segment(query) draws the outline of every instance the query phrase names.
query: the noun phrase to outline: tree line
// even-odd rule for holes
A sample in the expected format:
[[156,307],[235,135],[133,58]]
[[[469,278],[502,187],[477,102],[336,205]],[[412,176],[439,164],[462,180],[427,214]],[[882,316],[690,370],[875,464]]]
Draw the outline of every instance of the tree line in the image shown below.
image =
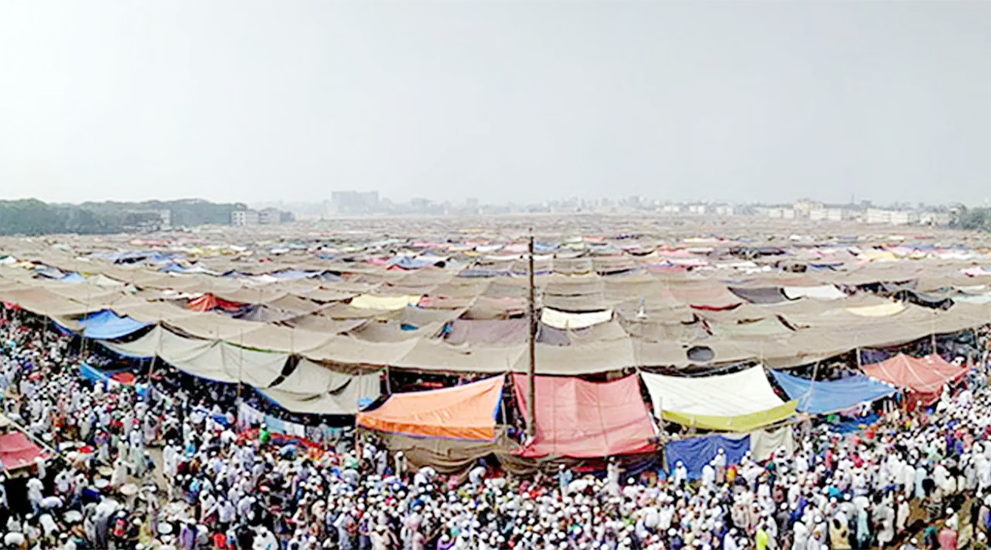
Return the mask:
[[82,234],[107,234],[157,229],[162,226],[165,219],[161,215],[161,211],[168,211],[171,227],[189,227],[208,224],[229,224],[232,211],[245,206],[241,204],[219,204],[201,200],[151,201],[135,203],[111,202],[89,202],[77,205],[47,203],[34,199],[9,201],[0,201],[0,235],[21,235],[30,236],[71,233]]

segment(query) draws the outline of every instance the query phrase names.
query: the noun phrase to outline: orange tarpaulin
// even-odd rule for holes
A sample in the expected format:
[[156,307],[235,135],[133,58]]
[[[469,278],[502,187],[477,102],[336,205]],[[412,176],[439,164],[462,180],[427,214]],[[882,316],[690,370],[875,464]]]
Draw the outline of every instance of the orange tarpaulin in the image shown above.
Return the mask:
[[[536,432],[533,442],[518,453],[525,457],[538,457],[552,455],[580,458],[591,458],[650,452],[657,448],[652,441],[656,432],[641,394],[638,376],[632,375],[622,379],[603,383],[588,382],[578,378],[543,376],[536,376]],[[514,374],[514,390],[520,409],[527,410],[528,381],[526,375]]]
[[934,354],[921,358],[900,354],[880,363],[863,366],[863,370],[868,376],[917,393],[926,394],[938,394],[946,382],[957,379],[967,373],[966,366],[957,366],[947,362],[941,356]]
[[417,436],[478,440],[491,440],[495,438],[496,413],[501,397],[504,384],[504,376],[492,378],[456,387],[429,391],[394,394],[377,410],[357,414],[356,423],[361,426],[379,431]]

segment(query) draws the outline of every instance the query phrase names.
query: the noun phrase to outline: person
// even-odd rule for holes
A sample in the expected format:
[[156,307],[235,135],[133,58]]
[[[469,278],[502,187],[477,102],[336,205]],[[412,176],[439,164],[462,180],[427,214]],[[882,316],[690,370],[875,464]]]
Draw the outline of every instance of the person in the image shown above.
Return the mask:
[[948,521],[939,533],[937,540],[938,540],[939,550],[957,550],[957,545],[958,541],[957,536],[957,532],[953,525]]

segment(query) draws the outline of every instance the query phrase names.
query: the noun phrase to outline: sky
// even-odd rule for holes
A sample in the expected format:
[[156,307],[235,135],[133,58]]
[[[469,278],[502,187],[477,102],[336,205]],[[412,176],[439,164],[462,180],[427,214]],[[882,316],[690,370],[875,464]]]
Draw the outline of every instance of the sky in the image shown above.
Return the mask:
[[88,1],[4,0],[0,10],[0,200],[31,197],[58,202],[194,198],[222,201],[323,201],[335,190],[376,190],[389,198],[531,203],[563,197],[618,198],[633,195],[670,201],[711,200],[782,202],[808,197],[829,202],[856,200],[981,204],[991,197],[991,2],[909,1],[854,2],[558,1],[347,2],[313,1]]

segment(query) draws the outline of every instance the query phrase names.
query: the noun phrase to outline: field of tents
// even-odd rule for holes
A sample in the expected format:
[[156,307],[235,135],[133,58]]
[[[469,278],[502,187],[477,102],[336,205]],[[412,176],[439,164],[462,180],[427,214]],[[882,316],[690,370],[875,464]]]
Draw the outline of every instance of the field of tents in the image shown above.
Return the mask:
[[[518,435],[525,424],[529,381],[528,256],[526,240],[463,234],[443,239],[227,244],[162,242],[76,243],[70,248],[7,240],[0,249],[0,299],[7,308],[46,317],[57,330],[69,331],[120,357],[159,360],[185,373],[216,382],[245,385],[292,413],[354,416],[356,422],[422,462],[458,468],[479,455],[496,454],[509,464],[551,458],[585,459],[651,453],[657,449],[662,423],[747,443],[754,451],[775,437],[774,428],[798,418],[851,411],[877,400],[906,397],[927,403],[975,361],[977,331],[991,318],[991,261],[983,249],[906,238],[839,242],[834,238],[767,245],[727,238],[652,239],[626,235],[538,241],[535,247],[536,435],[527,441]],[[391,378],[417,374],[444,377],[450,387],[430,391],[391,393]]]

